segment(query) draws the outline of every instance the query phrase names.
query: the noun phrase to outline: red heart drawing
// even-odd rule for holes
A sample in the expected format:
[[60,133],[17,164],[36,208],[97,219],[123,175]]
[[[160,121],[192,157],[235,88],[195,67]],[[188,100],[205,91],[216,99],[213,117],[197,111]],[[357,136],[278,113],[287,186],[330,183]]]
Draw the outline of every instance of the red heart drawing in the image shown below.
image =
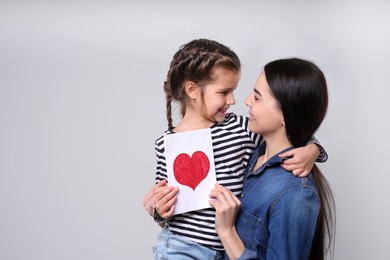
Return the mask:
[[178,183],[190,187],[194,190],[199,184],[199,183],[203,181],[207,175],[210,167],[210,163],[208,157],[202,151],[197,151],[193,153],[192,157],[185,153],[181,153],[175,158],[173,168],[175,177]]

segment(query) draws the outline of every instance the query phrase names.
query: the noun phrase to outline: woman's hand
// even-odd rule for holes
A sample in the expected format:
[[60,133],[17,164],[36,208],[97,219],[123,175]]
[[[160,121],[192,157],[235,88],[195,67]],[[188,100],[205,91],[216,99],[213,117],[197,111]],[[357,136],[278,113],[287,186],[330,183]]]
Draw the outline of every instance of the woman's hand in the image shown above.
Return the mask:
[[211,200],[209,201],[210,205],[214,207],[216,212],[215,228],[222,243],[224,247],[226,253],[230,259],[235,259],[241,256],[245,249],[244,245],[235,228],[235,219],[237,215],[239,208],[241,204],[240,200],[228,189],[218,184],[216,184],[214,189],[211,191],[210,196]]
[[281,165],[285,170],[290,171],[297,177],[304,177],[308,175],[313,167],[320,153],[318,146],[314,143],[310,143],[303,147],[296,148],[286,152],[279,155],[282,158],[286,158]]
[[230,232],[235,229],[235,224],[234,226],[236,216],[241,203],[239,199],[228,189],[218,184],[216,184],[214,189],[211,191],[209,204],[215,208],[216,212],[215,228],[219,236],[223,236],[225,232]]

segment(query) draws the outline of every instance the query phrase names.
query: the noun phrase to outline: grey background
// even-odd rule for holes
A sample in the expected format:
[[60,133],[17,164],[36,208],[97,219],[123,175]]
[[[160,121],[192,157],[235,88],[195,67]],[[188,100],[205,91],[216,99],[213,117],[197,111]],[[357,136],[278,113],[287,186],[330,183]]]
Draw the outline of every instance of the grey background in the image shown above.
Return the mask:
[[337,231],[335,259],[387,259],[390,234],[388,150],[390,143],[388,88],[390,32],[390,4],[386,1],[120,1],[13,1],[1,0],[0,6],[0,260],[19,259],[152,259],[151,251],[158,229],[146,213],[142,205],[143,195],[153,183],[155,166],[154,141],[166,128],[165,103],[162,86],[171,58],[180,45],[196,38],[211,38],[230,46],[240,57],[243,65],[241,82],[236,92],[237,104],[231,111],[246,115],[248,110],[243,103],[263,65],[272,59],[295,56],[314,60],[325,72],[329,83],[330,105],[326,119],[316,136],[325,147],[330,157],[327,163],[319,165],[332,184],[337,203]]

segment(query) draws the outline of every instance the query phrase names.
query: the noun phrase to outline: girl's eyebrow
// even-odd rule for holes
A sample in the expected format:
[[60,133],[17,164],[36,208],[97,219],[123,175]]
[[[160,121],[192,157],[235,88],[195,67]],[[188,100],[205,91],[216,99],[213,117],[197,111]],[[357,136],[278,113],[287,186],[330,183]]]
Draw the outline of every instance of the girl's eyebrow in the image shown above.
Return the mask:
[[237,89],[238,86],[237,86],[233,88],[231,87],[219,88],[218,91],[232,91],[233,89],[233,91]]

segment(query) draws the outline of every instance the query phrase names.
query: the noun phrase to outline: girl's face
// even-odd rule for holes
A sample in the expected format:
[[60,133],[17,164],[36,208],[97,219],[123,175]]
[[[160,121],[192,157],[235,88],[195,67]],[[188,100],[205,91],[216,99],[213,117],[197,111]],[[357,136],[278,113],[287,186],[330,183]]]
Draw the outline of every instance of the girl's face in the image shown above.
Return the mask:
[[214,73],[215,81],[209,84],[204,87],[203,96],[203,105],[201,110],[204,118],[210,121],[215,122],[224,122],[225,115],[230,106],[236,103],[234,95],[234,91],[237,87],[240,77],[240,73],[238,72],[227,70],[221,68],[217,68]]
[[252,93],[246,98],[245,103],[249,107],[250,121],[249,129],[253,132],[258,133],[264,136],[264,137],[268,135],[276,132],[282,128],[284,123],[283,119],[283,115],[278,102],[274,97],[268,84],[266,80],[265,72],[262,72],[256,82],[255,87]]

